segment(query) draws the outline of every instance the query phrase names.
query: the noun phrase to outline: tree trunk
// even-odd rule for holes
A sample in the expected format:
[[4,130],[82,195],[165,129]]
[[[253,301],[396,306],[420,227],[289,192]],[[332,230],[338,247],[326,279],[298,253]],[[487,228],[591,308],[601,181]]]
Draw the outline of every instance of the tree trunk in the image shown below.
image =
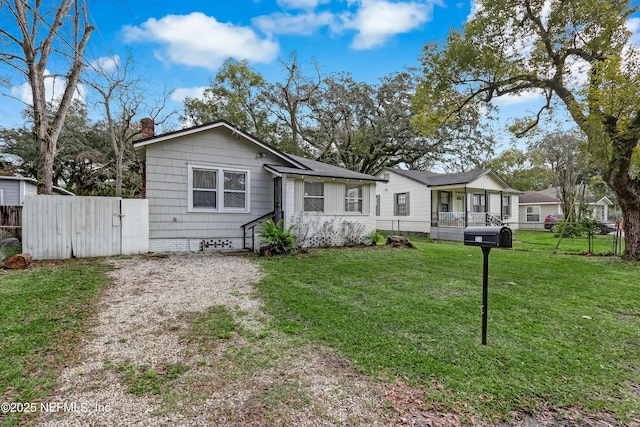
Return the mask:
[[611,186],[617,195],[623,213],[625,244],[626,248],[622,256],[623,259],[633,261],[640,261],[640,189],[630,184],[622,188],[616,186],[616,181],[612,179]]
[[121,151],[116,151],[116,172],[115,195],[117,197],[122,197],[122,170],[123,156],[124,146]]

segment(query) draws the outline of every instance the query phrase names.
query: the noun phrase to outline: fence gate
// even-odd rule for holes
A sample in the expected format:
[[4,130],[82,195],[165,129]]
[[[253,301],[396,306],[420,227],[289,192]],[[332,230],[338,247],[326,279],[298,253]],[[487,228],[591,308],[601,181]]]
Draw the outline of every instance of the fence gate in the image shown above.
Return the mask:
[[[116,255],[126,253],[139,253],[148,251],[148,205],[146,200],[126,201],[123,212],[122,199],[111,197],[51,196],[39,195],[25,197],[23,209],[23,252],[31,254],[34,259],[61,259],[75,257],[92,257]],[[128,230],[135,229],[138,233],[134,239],[125,237],[125,243],[123,247],[123,228]],[[133,240],[138,245],[133,249],[126,244]],[[128,225],[127,221],[134,221],[134,226]]]

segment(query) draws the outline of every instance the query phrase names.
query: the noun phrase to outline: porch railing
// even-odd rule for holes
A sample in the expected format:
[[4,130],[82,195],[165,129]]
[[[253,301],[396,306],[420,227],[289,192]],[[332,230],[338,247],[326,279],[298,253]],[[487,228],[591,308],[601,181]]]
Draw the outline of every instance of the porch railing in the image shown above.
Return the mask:
[[465,216],[465,212],[433,212],[432,214],[431,227],[452,227],[463,228],[467,226],[476,226],[503,225],[504,223],[498,214],[483,212],[467,212]]

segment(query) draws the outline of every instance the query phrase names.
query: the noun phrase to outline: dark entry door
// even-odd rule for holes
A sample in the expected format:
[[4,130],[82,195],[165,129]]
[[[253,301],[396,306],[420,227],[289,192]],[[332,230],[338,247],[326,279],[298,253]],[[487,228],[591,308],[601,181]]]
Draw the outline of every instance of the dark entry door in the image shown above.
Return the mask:
[[274,214],[275,212],[274,221],[276,222],[282,219],[282,177],[274,177]]

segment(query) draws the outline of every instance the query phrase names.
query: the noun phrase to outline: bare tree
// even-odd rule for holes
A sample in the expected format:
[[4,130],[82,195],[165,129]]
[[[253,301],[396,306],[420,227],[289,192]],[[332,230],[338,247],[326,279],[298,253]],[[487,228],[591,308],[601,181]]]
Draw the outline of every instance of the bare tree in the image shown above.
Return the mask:
[[[58,138],[63,129],[64,121],[74,96],[83,66],[84,51],[94,27],[89,24],[87,5],[84,0],[61,0],[48,9],[41,0],[15,0],[11,1],[0,1],[0,5],[7,10],[14,20],[15,26],[8,25],[0,27],[3,50],[0,54],[0,61],[22,74],[31,86],[35,141],[39,155],[38,168],[39,192],[51,195],[53,184],[53,168]],[[47,95],[45,91],[45,79],[60,77],[65,79],[64,93],[56,100],[53,113],[50,118],[47,109]],[[69,63],[67,72],[59,74],[55,73],[47,74],[47,66],[52,57],[60,58]],[[70,29],[68,35],[62,31],[66,28]]]
[[294,154],[301,154],[301,147],[303,139],[303,133],[305,109],[308,113],[308,104],[321,87],[322,83],[322,76],[318,66],[314,61],[315,77],[309,77],[304,75],[298,62],[296,53],[292,52],[289,62],[281,62],[287,74],[286,82],[282,83],[277,83],[267,90],[266,96],[273,106],[273,113],[285,126],[290,132],[290,151]]
[[141,117],[150,118],[157,124],[161,124],[168,120],[175,112],[174,111],[160,117],[172,92],[165,92],[160,101],[151,106],[146,95],[145,82],[138,76],[132,76],[134,63],[129,53],[125,61],[121,64],[119,57],[112,55],[109,59],[92,64],[93,78],[83,80],[86,84],[95,90],[99,97],[97,103],[103,109],[106,119],[106,125],[110,138],[115,158],[115,172],[116,178],[115,197],[122,197],[123,163],[126,153],[133,155],[132,142],[140,136],[141,130],[139,123]]

